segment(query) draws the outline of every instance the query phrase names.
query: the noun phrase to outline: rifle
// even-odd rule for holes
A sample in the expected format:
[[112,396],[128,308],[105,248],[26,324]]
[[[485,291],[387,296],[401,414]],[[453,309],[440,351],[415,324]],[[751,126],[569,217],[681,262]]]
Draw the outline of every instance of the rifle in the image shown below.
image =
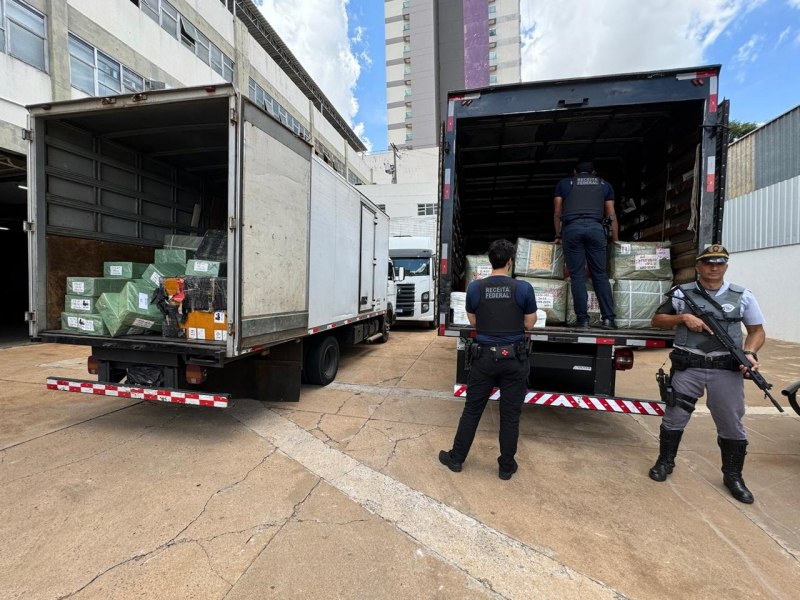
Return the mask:
[[[701,319],[709,328],[716,339],[733,357],[739,364],[745,367],[746,373],[771,402],[780,413],[785,411],[769,392],[772,387],[758,371],[752,369],[753,364],[747,357],[742,348],[738,347],[731,338],[727,331],[711,313],[705,309],[705,305],[700,305],[684,290],[679,286],[675,286],[666,295],[671,298],[684,301],[694,315]],[[674,294],[675,290],[680,290],[683,295],[677,299]],[[698,289],[704,293],[698,282]]]

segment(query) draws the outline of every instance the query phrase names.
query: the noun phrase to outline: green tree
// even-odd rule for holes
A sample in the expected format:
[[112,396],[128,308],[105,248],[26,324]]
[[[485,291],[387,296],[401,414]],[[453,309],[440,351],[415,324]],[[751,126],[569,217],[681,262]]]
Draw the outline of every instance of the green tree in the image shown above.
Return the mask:
[[729,143],[730,143],[752,131],[758,127],[757,123],[734,120],[729,121]]

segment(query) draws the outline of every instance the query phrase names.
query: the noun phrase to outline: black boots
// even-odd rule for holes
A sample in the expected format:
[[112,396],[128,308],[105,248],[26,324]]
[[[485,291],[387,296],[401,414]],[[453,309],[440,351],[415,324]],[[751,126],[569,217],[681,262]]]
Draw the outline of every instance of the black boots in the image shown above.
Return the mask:
[[718,438],[718,444],[721,450],[723,480],[724,484],[729,490],[734,498],[740,502],[747,504],[751,504],[755,501],[752,493],[748,490],[742,477],[742,472],[746,454],[747,440],[735,440]]
[[666,480],[668,475],[672,473],[674,466],[674,461],[683,434],[683,430],[667,430],[662,426],[660,429],[660,450],[658,458],[654,466],[650,469],[649,474],[651,479],[658,482],[662,482]]

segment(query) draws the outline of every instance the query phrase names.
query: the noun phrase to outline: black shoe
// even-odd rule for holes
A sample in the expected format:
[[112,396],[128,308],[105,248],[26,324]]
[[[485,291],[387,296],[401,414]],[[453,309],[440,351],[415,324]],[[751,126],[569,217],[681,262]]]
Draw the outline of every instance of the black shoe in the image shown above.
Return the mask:
[[742,472],[747,452],[746,449],[748,444],[747,440],[735,440],[718,438],[718,444],[721,450],[723,482],[737,501],[747,504],[751,504],[755,501],[753,495],[746,486],[742,476]]
[[573,327],[579,329],[589,329],[590,325],[588,320],[579,320],[574,323]]
[[683,433],[683,430],[667,430],[662,426],[660,429],[660,451],[656,462],[649,472],[649,476],[653,481],[662,482],[666,480],[668,475],[672,473],[675,465],[674,461],[676,456]]
[[728,474],[724,474],[723,479],[724,484],[729,490],[734,498],[741,503],[750,504],[754,503],[754,497],[745,484],[744,480],[740,477],[733,476]]
[[616,323],[614,319],[613,318],[610,318],[606,319],[602,319],[601,328],[607,330],[611,330],[616,329],[618,328]]
[[513,474],[517,472],[519,466],[515,464],[510,472],[504,471],[500,467],[498,475],[501,480],[510,480]]
[[450,451],[446,451],[442,450],[439,454],[439,461],[444,465],[448,467],[451,471],[456,472],[462,472],[462,463],[454,461],[451,456]]

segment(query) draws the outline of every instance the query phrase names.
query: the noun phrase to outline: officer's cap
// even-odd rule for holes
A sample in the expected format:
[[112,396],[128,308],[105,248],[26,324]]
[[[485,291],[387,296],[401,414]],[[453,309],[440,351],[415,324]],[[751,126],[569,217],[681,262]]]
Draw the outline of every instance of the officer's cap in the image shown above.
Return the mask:
[[727,263],[729,259],[729,253],[721,244],[713,244],[704,249],[701,253],[698,254],[696,261],[700,262],[701,261],[707,263]]

